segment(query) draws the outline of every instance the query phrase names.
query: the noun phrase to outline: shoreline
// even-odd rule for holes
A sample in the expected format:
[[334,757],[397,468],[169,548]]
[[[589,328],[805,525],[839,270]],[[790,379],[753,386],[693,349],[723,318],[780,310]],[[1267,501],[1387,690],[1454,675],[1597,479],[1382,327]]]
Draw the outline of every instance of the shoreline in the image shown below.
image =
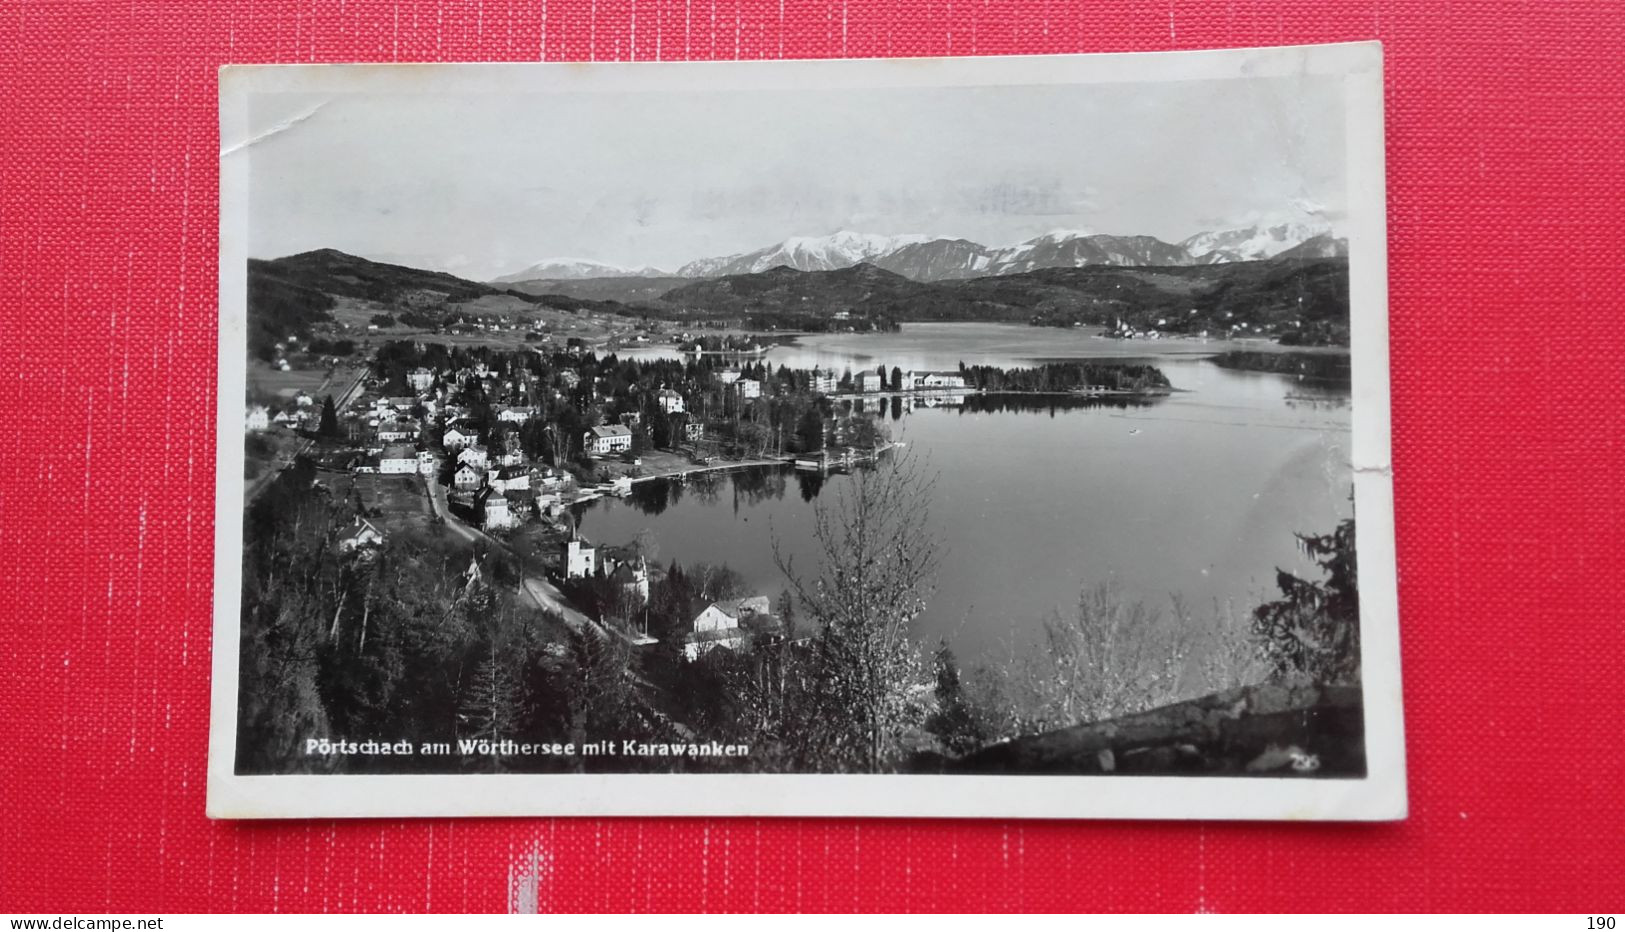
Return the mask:
[[[693,465],[685,467],[672,467],[636,477],[623,477],[629,486],[664,479],[683,479],[689,476],[758,468],[795,468],[798,454],[784,454],[776,457],[763,457],[746,460],[738,460],[708,465]],[[580,494],[567,505],[571,506],[607,497],[620,498],[624,496],[614,490],[614,482],[607,485],[602,484],[582,489]],[[883,445],[869,450],[852,449],[849,456],[855,459],[875,458],[905,444],[899,441],[890,441]]]
[[1116,398],[1161,397],[1186,390],[1170,387],[1165,389],[1139,390],[1106,389],[1092,390],[1046,390],[985,389],[975,388],[907,390],[889,390],[863,393],[853,392],[831,394],[827,396],[834,401],[920,397],[939,398],[946,396],[992,395],[997,396],[1009,395],[1078,398]]

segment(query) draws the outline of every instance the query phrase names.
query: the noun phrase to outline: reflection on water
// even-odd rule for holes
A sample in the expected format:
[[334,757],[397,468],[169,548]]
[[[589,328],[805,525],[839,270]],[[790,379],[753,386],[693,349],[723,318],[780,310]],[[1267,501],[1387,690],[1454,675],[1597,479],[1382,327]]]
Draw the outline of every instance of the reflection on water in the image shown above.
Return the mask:
[[[1191,346],[1175,345],[1165,357],[1068,332],[1000,325],[910,325],[901,335],[824,335],[800,346],[775,348],[768,357],[785,365],[860,366],[877,359],[906,368],[949,368],[958,359],[1020,367],[1044,358],[1083,358],[1104,343],[1109,355],[1152,361],[1171,379],[1175,393],[1155,398],[1075,398],[1028,395],[968,395],[951,404],[920,405],[901,398],[874,399],[866,405],[893,423],[892,431],[936,478],[930,526],[945,551],[935,593],[916,633],[924,644],[946,637],[964,657],[994,658],[1035,637],[1045,614],[1074,605],[1081,586],[1111,580],[1135,596],[1160,606],[1174,593],[1198,610],[1225,602],[1242,612],[1272,595],[1275,568],[1311,573],[1292,534],[1328,531],[1351,511],[1348,391],[1287,375],[1220,369]],[[580,529],[594,540],[621,544],[648,527],[656,536],[664,559],[730,564],[764,593],[778,592],[785,582],[773,559],[774,545],[811,570],[817,554],[811,540],[814,507],[853,480],[848,475],[757,469],[674,481],[639,482],[627,501],[604,500],[581,509]],[[843,340],[866,347],[868,353],[841,355]]]

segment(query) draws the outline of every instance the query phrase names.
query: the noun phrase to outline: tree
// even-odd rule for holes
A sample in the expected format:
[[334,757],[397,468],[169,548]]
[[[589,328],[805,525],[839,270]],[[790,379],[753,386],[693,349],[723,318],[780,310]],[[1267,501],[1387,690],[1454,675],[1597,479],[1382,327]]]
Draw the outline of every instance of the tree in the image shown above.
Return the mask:
[[657,563],[660,552],[658,539],[652,529],[645,527],[638,531],[633,542],[632,547],[648,566],[653,566]]
[[955,755],[962,755],[984,745],[987,736],[963,687],[956,658],[947,642],[941,642],[934,656],[936,709],[926,721],[926,728],[940,739],[947,751]]
[[1182,699],[1183,675],[1193,650],[1197,625],[1176,597],[1169,612],[1156,611],[1139,601],[1126,600],[1118,584],[1106,582],[1082,590],[1072,615],[1055,614],[1044,623],[1044,647],[1027,665],[1024,682],[1016,684],[1026,695],[1011,713],[1015,727],[1024,730],[1046,730],[1148,710]]
[[543,419],[534,417],[525,421],[519,426],[517,434],[520,442],[520,449],[528,459],[538,462],[552,462],[553,447],[550,432],[547,424]]
[[903,458],[857,473],[833,503],[822,502],[815,508],[814,533],[822,560],[817,578],[804,577],[774,541],[775,558],[815,630],[802,675],[786,677],[807,684],[798,702],[786,702],[784,732],[812,768],[879,773],[900,758],[904,733],[921,722],[923,712],[911,694],[923,675],[920,657],[909,636],[909,625],[925,609],[940,557],[928,523],[934,479],[924,478],[911,459]]
[[663,410],[658,409],[651,415],[651,438],[654,447],[660,449],[669,449],[672,445],[672,425],[670,415]]
[[600,633],[591,627],[567,630],[567,657],[564,688],[570,739],[578,744],[594,740],[599,736],[634,733],[637,724],[629,654],[624,643],[612,635]]
[[903,389],[902,380],[902,372],[899,367],[894,366],[891,371],[890,386],[892,390],[897,391]]
[[802,414],[797,424],[795,435],[801,452],[820,452],[824,447],[824,421],[821,413],[816,406],[810,406]]
[[776,607],[782,626],[783,637],[787,640],[795,640],[796,618],[796,610],[794,594],[787,588],[781,591]]
[[339,430],[335,406],[332,396],[328,395],[324,398],[318,428],[318,435],[325,437],[339,437]]
[[[478,662],[462,693],[458,717],[459,737],[486,740],[493,744],[515,736],[520,715],[519,688],[513,671],[504,656],[500,655],[497,643],[493,639]],[[495,747],[490,752],[490,765],[492,770],[500,769],[501,763]]]
[[720,601],[744,597],[750,592],[747,582],[741,574],[724,564],[713,564],[702,562],[693,565],[688,571],[687,576],[693,585],[695,593],[702,599],[708,601]]
[[1324,581],[1309,581],[1277,569],[1277,584],[1284,598],[1258,606],[1253,613],[1253,631],[1262,639],[1265,655],[1278,676],[1301,671],[1318,683],[1358,682],[1360,670],[1359,610],[1355,545],[1355,520],[1351,518],[1343,520],[1330,535],[1296,535],[1307,556],[1324,570]]

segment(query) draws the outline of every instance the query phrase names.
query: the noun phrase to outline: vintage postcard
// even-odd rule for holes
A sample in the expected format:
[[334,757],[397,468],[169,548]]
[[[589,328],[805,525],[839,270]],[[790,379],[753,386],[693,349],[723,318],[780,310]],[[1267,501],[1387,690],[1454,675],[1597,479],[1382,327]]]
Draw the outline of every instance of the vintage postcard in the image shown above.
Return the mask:
[[1389,435],[1381,47],[1370,43],[1276,49],[975,59],[603,64],[248,66],[221,70],[221,299],[216,609],[208,813],[223,818],[569,814],[1395,819],[1406,814]]

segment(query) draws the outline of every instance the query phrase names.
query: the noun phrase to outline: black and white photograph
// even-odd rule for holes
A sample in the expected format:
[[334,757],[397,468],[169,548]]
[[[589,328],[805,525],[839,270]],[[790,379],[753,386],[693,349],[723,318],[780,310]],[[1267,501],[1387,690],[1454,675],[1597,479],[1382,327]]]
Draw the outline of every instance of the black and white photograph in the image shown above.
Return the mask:
[[247,66],[222,70],[220,439],[210,814],[220,817],[578,814],[1390,819],[1405,815],[1388,423],[1381,47],[1369,43],[1284,49],[1024,58],[589,65]]

